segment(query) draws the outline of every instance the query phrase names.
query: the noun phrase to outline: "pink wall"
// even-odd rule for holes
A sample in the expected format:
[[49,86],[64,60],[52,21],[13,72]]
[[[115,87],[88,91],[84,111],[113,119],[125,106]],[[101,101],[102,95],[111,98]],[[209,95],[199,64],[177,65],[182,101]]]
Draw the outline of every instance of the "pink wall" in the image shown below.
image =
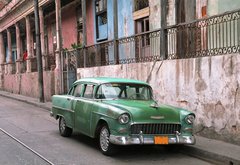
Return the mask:
[[[34,73],[30,73],[11,75],[4,75],[4,90],[5,90],[12,93],[24,95],[32,97],[37,98],[39,97],[38,78],[38,73],[36,72],[32,72]],[[48,72],[44,72],[44,90],[46,102],[51,100],[51,97],[54,93],[54,72],[50,71],[46,71]]]
[[[63,48],[71,48],[71,44],[76,43],[77,41],[77,25],[76,10],[76,6],[70,6],[68,7],[63,9],[62,12],[62,30],[63,44]],[[56,21],[55,14],[55,13],[50,16],[49,16],[45,19],[45,23],[47,26],[48,44],[49,54],[53,54],[53,35],[56,35],[56,26],[55,19]]]
[[93,13],[94,15],[93,6],[93,0],[89,1],[85,1],[87,2],[86,4],[87,18],[86,22],[87,38],[87,45],[93,45],[94,43],[94,17]]
[[62,28],[63,44],[63,48],[71,48],[71,44],[76,43],[77,43],[77,25],[76,10],[76,6],[70,6],[62,11]]
[[53,13],[52,15],[47,18],[46,17],[45,23],[47,26],[47,30],[48,42],[48,46],[49,54],[53,54],[53,25],[54,27],[56,26],[55,21],[55,16]]

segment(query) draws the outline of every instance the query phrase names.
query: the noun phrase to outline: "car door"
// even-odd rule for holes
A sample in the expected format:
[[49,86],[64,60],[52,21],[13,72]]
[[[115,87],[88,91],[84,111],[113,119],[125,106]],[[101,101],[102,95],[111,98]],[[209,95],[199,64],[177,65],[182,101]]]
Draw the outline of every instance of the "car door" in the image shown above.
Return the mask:
[[77,131],[79,131],[84,134],[89,135],[90,131],[90,126],[91,120],[90,122],[92,108],[93,104],[93,99],[94,85],[92,84],[83,84],[82,87],[83,94],[79,97],[75,97],[74,103],[73,103],[75,114],[75,127]]
[[59,96],[63,98],[58,100],[57,100],[59,107],[61,107],[62,111],[61,109],[61,114],[65,119],[68,126],[72,128],[74,127],[74,111],[72,109],[72,104],[74,99],[74,95],[73,95],[75,88],[76,87],[72,87],[69,91],[67,95],[66,95]]

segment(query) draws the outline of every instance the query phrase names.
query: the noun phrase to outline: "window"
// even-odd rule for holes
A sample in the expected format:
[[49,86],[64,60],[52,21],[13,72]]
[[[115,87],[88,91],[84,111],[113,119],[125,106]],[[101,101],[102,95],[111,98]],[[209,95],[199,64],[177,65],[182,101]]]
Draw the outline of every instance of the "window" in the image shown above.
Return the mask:
[[73,87],[69,90],[68,95],[69,95],[73,96],[74,94],[74,88],[76,87]]
[[[136,29],[136,33],[142,35],[139,36],[139,39],[136,44],[136,57],[142,58],[143,57],[149,56],[151,54],[150,51],[150,37],[149,33],[145,33],[151,31],[150,30],[149,23],[149,17],[144,17],[146,18],[142,18],[135,21]],[[144,33],[145,34],[143,34],[140,33]]]
[[[144,19],[137,20],[138,28],[138,33],[142,33],[147,32],[150,30],[149,25],[149,19],[148,17],[146,18],[142,18]],[[143,37],[142,40],[142,47],[144,47],[150,45],[150,41],[149,36],[150,35],[146,34],[141,37]]]
[[102,84],[98,89],[96,96],[97,99],[123,99],[144,100],[148,100],[152,99],[151,88],[148,86],[139,84],[135,84],[117,83],[110,83],[106,84]]
[[135,11],[143,9],[149,6],[149,0],[136,0],[134,1]]
[[[150,31],[149,18],[150,13],[149,4],[149,0],[134,0],[134,9],[133,18],[135,21],[135,32],[136,34],[141,34],[140,37],[139,35],[138,40],[136,43],[136,57],[139,58],[145,57],[150,55],[151,54],[150,49],[150,42],[149,33],[146,33]],[[143,34],[140,33],[144,33],[146,34]]]
[[93,98],[93,94],[94,86],[92,85],[85,85],[85,89],[84,96],[82,97],[87,98]]
[[82,84],[78,84],[80,85],[77,85],[76,89],[75,87],[74,96],[77,97],[81,97],[82,89]]
[[107,25],[108,21],[107,16],[107,0],[96,0],[95,3],[96,20],[96,34],[98,42],[100,40],[108,39],[107,38]]

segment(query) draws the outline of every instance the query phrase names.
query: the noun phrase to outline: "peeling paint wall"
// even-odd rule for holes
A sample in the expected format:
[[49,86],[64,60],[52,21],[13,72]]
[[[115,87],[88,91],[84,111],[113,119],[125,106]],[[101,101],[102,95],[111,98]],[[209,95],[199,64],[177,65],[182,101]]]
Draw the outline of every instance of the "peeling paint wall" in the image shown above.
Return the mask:
[[[4,85],[4,90],[12,93],[19,94],[32,97],[37,98],[39,97],[38,82],[38,73],[36,72],[32,72],[34,73],[19,74],[13,75],[3,75],[4,77],[4,82],[3,87]],[[54,72],[52,71],[47,71],[43,73],[44,85],[44,89],[45,99],[46,101],[50,101],[51,99],[51,97],[54,93]]]
[[88,1],[86,1],[86,18],[87,16],[86,23],[87,39],[87,45],[93,45],[95,42],[94,43],[95,39],[95,32],[94,28],[95,30],[94,13],[94,1],[92,0]]
[[179,60],[170,60],[163,61],[133,64],[89,68],[83,69],[78,69],[78,78],[89,77],[108,76],[113,77],[132,78],[149,82],[152,86],[157,99],[160,102],[182,107],[193,111],[197,115],[195,132],[199,134],[210,138],[214,138],[227,141],[233,143],[240,144],[240,62],[240,58],[239,54],[233,55],[219,56],[199,58]]
[[208,16],[211,16],[223,13],[225,12],[234,10],[239,9],[240,3],[240,1],[238,0],[208,0],[207,8],[207,12]]
[[71,6],[69,7],[68,7],[63,10],[62,11],[62,30],[63,44],[63,48],[71,48],[71,44],[77,43],[77,25],[76,10],[76,6]]
[[133,10],[133,1],[125,0],[120,0],[122,1],[118,1],[118,37],[121,38],[130,36],[134,35],[135,31],[134,30]]

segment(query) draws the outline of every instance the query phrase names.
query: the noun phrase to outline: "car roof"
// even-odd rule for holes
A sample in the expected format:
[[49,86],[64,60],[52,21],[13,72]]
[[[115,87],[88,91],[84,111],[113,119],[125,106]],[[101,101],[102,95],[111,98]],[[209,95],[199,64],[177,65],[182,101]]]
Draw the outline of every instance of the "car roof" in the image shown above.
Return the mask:
[[146,85],[150,85],[148,83],[141,81],[133,79],[120,78],[104,77],[93,77],[95,78],[91,77],[93,78],[83,78],[76,81],[73,83],[76,84],[82,82],[94,83],[97,84],[112,83],[134,83]]

